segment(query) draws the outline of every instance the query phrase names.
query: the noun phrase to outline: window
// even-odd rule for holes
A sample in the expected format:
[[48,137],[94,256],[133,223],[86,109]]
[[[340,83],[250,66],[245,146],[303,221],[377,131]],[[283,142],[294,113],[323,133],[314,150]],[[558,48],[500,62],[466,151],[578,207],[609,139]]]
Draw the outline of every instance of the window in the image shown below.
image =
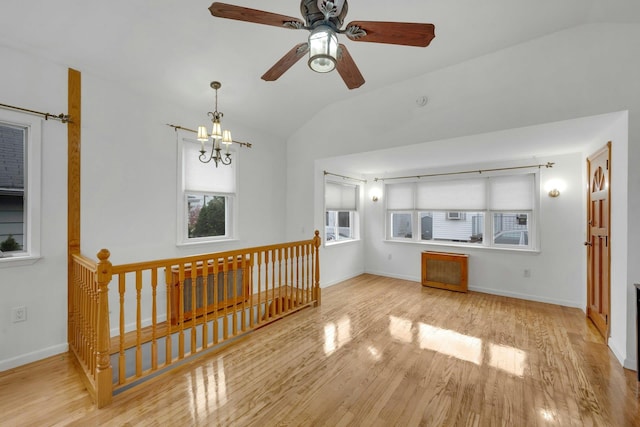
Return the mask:
[[33,116],[9,111],[0,110],[0,259],[4,263],[29,258],[39,258],[40,232],[41,132],[41,120]]
[[233,161],[230,165],[221,165],[216,168],[214,163],[201,163],[198,158],[201,143],[188,139],[183,139],[179,148],[179,161],[181,176],[181,183],[178,201],[178,244],[205,243],[215,241],[232,239],[236,237],[234,216],[236,197],[236,172],[238,157],[234,154]]
[[[528,249],[535,248],[533,237],[536,173],[516,175],[498,175],[472,179],[456,179],[410,182],[385,185],[387,207],[387,239],[436,243],[450,243],[507,248]],[[488,240],[483,236],[492,236]]]
[[359,185],[343,183],[339,183],[327,180],[325,183],[325,243],[330,244],[345,241],[357,240],[359,238],[358,219]]

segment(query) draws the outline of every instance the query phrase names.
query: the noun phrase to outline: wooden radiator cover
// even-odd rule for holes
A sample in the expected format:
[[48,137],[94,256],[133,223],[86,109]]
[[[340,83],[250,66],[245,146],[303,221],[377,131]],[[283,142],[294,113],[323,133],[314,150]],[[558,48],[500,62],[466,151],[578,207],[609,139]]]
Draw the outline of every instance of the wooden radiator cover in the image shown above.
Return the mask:
[[462,254],[439,252],[423,251],[421,260],[422,268],[422,285],[443,289],[462,292],[467,292],[468,284],[468,254]]

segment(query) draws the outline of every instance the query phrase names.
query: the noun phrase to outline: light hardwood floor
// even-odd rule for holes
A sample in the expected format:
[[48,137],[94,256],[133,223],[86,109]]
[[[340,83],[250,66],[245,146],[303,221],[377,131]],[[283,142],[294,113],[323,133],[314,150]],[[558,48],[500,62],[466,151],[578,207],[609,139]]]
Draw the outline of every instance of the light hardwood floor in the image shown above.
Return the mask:
[[66,354],[0,374],[0,426],[86,425],[265,426],[499,426],[640,426],[640,386],[633,371],[624,370],[580,310],[471,292],[464,294],[422,287],[419,283],[368,275],[364,275],[323,290],[322,307],[306,309],[250,334],[246,339],[114,398],[112,406],[96,410]]

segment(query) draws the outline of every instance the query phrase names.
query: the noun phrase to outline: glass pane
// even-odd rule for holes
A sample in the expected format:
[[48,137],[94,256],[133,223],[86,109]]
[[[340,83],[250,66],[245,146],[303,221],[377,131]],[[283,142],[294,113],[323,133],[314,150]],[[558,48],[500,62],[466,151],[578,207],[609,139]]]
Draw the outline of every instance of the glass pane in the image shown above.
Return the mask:
[[226,235],[226,197],[222,196],[217,196],[197,194],[187,194],[188,230],[188,234],[189,238],[224,236]]
[[392,225],[391,236],[393,238],[412,238],[412,213],[391,213],[391,221]]
[[25,148],[26,130],[23,128],[0,124],[0,255],[27,250],[25,246],[26,215],[25,208]]
[[442,211],[432,211],[430,212],[420,212],[420,228],[421,240],[427,240],[453,242],[476,243],[481,244],[483,239],[484,221],[484,212]]
[[431,212],[420,212],[420,230],[421,240],[433,240],[433,217]]
[[529,213],[516,213],[502,212],[493,214],[493,231],[494,229],[493,244],[498,245],[525,246],[529,245],[528,237],[529,231]]
[[342,240],[349,240],[354,238],[353,228],[353,213],[350,211],[326,211],[325,234],[326,242]]

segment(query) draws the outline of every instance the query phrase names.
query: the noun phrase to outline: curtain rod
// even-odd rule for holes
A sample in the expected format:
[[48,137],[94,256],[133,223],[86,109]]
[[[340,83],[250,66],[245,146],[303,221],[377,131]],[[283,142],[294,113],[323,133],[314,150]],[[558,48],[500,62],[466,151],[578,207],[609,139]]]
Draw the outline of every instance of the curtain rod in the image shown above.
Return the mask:
[[330,175],[343,178],[344,179],[348,179],[361,182],[366,183],[367,181],[363,179],[355,178],[338,174],[332,173],[325,170],[324,173],[325,177],[326,175]]
[[522,166],[508,167],[488,169],[476,170],[471,170],[455,172],[428,174],[408,176],[397,177],[381,178],[374,178],[374,182],[380,181],[400,179],[417,178],[441,176],[476,173],[481,174],[484,172],[488,172],[510,170],[520,169],[535,168],[537,167],[538,169],[542,167],[548,168],[552,168],[555,163],[551,162],[547,162],[546,164],[542,164]]
[[68,123],[70,120],[70,116],[62,113],[58,115],[51,114],[23,108],[10,105],[6,104],[0,104],[0,107],[29,113],[31,114],[38,115],[43,117],[47,120],[51,119],[60,121],[62,123]]
[[[174,128],[175,131],[181,130],[185,130],[197,134],[197,131],[192,129],[177,125],[169,124],[166,125],[173,128]],[[242,142],[233,140],[232,142],[238,144],[242,146],[246,146],[247,148],[251,148],[253,144],[246,142]]]

